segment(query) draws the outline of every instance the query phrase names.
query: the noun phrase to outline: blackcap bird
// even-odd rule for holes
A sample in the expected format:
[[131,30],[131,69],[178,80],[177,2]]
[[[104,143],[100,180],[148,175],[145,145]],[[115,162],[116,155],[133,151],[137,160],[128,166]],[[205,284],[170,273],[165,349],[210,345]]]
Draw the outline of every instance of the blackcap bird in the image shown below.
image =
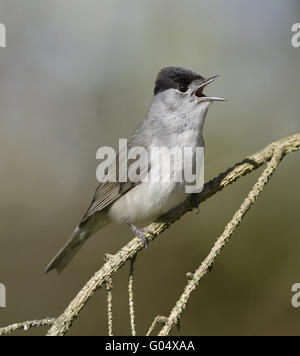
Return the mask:
[[[170,179],[157,181],[147,180],[129,181],[104,181],[99,184],[89,208],[65,245],[47,267],[45,273],[55,269],[60,273],[90,236],[103,227],[111,222],[126,223],[137,237],[141,240],[146,247],[148,230],[142,228],[145,224],[166,213],[171,209],[184,202],[191,194],[186,192],[184,180],[178,181],[174,178],[178,170],[182,170],[182,166],[175,161],[171,172]],[[156,79],[153,99],[148,113],[142,122],[133,133],[128,143],[128,149],[135,147],[142,147],[149,151],[153,146],[170,148],[177,147],[204,147],[203,135],[202,133],[204,121],[209,107],[212,102],[226,100],[218,97],[204,96],[203,91],[204,87],[213,81],[216,77],[206,79],[200,75],[189,70],[179,67],[169,67],[161,70]],[[142,177],[147,176],[158,167],[158,162],[151,158],[144,173],[140,172]],[[125,159],[120,152],[116,159]],[[118,164],[115,164],[115,171],[118,170]],[[191,165],[196,164],[193,159]]]

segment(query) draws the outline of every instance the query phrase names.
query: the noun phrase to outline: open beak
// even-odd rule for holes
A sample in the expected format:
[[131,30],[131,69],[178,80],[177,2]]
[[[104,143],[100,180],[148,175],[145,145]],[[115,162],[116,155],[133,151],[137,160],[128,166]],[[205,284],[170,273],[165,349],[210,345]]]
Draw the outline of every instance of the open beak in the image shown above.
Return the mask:
[[219,77],[219,75],[212,77],[204,80],[204,82],[193,92],[193,96],[194,95],[200,99],[199,102],[206,101],[212,101],[210,102],[217,101],[226,101],[226,99],[217,97],[213,97],[204,95],[203,92],[204,88],[209,84]]

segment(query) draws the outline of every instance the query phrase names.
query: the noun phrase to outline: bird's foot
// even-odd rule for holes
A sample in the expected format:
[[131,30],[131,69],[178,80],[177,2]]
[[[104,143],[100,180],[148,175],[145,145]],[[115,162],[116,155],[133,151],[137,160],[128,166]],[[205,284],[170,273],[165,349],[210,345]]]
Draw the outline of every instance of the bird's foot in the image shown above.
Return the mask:
[[127,223],[133,233],[138,237],[139,237],[142,243],[144,248],[147,248],[148,245],[147,234],[153,235],[153,233],[151,230],[144,228],[139,228],[137,227],[131,223]]
[[196,215],[199,215],[199,203],[195,195],[196,194],[191,194],[191,195],[190,199],[192,204],[196,210]]

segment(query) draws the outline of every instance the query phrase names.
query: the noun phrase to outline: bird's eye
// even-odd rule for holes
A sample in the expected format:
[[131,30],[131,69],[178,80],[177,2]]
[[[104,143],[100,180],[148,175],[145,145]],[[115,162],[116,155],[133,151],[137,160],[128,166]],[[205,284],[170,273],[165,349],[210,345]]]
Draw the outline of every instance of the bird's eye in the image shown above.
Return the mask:
[[188,89],[188,86],[184,85],[180,85],[182,86],[179,86],[178,90],[182,93],[186,93]]

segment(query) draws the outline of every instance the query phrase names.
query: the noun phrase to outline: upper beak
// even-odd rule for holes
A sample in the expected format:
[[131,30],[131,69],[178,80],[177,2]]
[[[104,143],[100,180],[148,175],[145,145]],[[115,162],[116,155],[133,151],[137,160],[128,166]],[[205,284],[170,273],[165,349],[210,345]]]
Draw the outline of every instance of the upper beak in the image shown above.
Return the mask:
[[219,75],[203,80],[205,81],[192,93],[196,96],[200,98],[200,101],[212,101],[210,102],[217,101],[226,101],[226,99],[217,97],[205,96],[203,93],[203,89],[209,84],[219,77]]

